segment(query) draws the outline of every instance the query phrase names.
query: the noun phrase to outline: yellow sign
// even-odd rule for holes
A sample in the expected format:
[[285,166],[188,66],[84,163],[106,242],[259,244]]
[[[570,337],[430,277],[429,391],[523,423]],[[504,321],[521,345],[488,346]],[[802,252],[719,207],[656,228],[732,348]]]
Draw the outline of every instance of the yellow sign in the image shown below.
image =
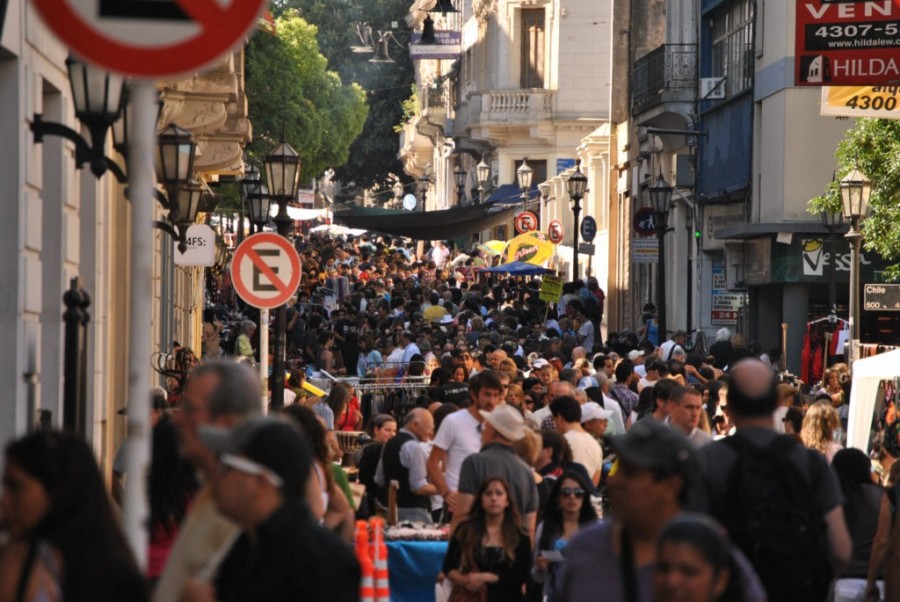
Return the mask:
[[542,276],[542,281],[539,295],[539,299],[544,301],[556,303],[561,299],[563,284],[563,277],[546,274]]
[[519,261],[535,265],[541,265],[553,256],[555,248],[553,244],[543,239],[543,233],[537,232],[529,232],[518,236],[510,241],[506,248],[506,262]]
[[824,116],[863,117],[895,119],[900,118],[900,86],[823,86],[822,90],[821,109],[820,113]]

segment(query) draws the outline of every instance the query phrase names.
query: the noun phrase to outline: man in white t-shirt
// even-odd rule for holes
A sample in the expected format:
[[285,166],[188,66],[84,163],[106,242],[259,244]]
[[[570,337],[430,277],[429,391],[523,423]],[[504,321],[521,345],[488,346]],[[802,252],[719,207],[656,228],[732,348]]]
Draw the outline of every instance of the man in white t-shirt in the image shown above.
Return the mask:
[[463,462],[468,456],[479,452],[481,448],[481,426],[483,418],[479,411],[491,412],[499,404],[503,394],[501,381],[496,373],[491,371],[483,371],[469,380],[471,402],[467,410],[452,413],[443,420],[434,440],[434,445],[428,459],[427,468],[430,481],[437,486],[438,492],[444,499],[450,512],[454,514],[458,498],[458,487],[460,471]]
[[581,406],[575,398],[568,396],[559,396],[552,401],[550,407],[557,430],[565,437],[572,452],[573,461],[583,465],[590,476],[595,488],[599,483],[602,469],[603,459],[602,448],[595,438],[585,431],[581,425]]

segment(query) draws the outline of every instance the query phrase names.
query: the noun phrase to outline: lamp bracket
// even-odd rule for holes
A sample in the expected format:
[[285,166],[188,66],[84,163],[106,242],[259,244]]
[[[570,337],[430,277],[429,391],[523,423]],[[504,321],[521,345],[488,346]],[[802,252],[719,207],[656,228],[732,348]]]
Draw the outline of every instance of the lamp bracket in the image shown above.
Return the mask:
[[187,228],[180,225],[173,225],[168,222],[158,220],[153,222],[153,227],[169,234],[178,245],[179,252],[183,253],[187,250],[187,246],[185,238]]
[[97,140],[99,133],[92,133],[92,139],[94,146],[90,145],[78,132],[62,124],[43,120],[42,114],[35,113],[30,128],[33,134],[35,143],[42,143],[45,136],[55,136],[71,141],[75,146],[75,162],[78,169],[82,168],[85,163],[89,163],[91,172],[98,178],[108,171],[114,176],[119,183],[127,182],[127,177],[119,165],[104,155],[102,143]]

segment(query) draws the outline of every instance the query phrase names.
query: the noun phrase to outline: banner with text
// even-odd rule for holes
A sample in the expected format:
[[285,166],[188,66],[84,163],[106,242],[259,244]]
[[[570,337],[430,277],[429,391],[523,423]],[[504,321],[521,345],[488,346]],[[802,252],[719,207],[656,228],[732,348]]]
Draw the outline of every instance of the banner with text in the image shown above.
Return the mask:
[[836,1],[832,0],[796,0],[795,76],[795,86],[845,85],[887,85],[900,79],[900,0]]
[[846,86],[822,86],[821,115],[828,116],[862,117],[896,119],[900,118],[900,86],[860,86],[856,87]]

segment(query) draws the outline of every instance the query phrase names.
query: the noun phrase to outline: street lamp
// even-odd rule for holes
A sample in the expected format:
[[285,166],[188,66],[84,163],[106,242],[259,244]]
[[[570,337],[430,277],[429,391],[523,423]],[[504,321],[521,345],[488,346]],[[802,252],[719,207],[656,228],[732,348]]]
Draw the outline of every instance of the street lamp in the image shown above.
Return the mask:
[[110,171],[118,181],[124,183],[127,178],[119,166],[104,154],[106,140],[109,129],[121,117],[123,106],[124,77],[100,70],[87,63],[83,63],[70,56],[66,61],[76,118],[89,129],[91,142],[89,143],[77,132],[62,124],[44,121],[41,114],[34,114],[30,128],[33,134],[35,143],[41,143],[46,135],[62,137],[74,143],[76,167],[80,169],[85,163],[90,163],[91,172],[99,179],[106,171]]
[[574,237],[573,260],[573,280],[578,277],[579,239],[579,217],[581,210],[581,201],[585,196],[587,189],[587,177],[581,172],[580,165],[580,159],[576,163],[575,171],[569,178],[566,184],[568,193],[572,202],[572,209],[574,216],[574,222],[573,231]]
[[850,292],[849,303],[850,338],[850,350],[848,361],[852,368],[852,362],[856,359],[859,340],[859,265],[862,234],[859,229],[861,220],[866,214],[869,200],[872,190],[872,183],[859,169],[854,169],[841,180],[840,187],[844,219],[850,223],[850,229],[845,235],[851,246]]
[[166,189],[166,196],[158,195],[157,199],[169,212],[167,222],[155,221],[153,226],[170,234],[178,243],[179,250],[183,253],[187,247],[185,236],[187,228],[195,220],[203,190],[202,183],[193,178],[193,168],[196,151],[196,144],[190,132],[171,123],[159,135],[156,149],[155,166],[157,181]]
[[270,220],[270,209],[272,200],[267,187],[263,184],[257,183],[256,187],[249,192],[247,198],[247,204],[250,222],[254,232],[260,232],[265,224]]
[[[301,166],[301,160],[296,150],[283,140],[275,149],[266,156],[265,167],[270,197],[278,203],[279,209],[274,219],[278,234],[288,239],[294,222],[287,213],[288,202],[296,198]],[[276,321],[273,370],[272,405],[273,410],[278,411],[284,406],[286,330],[286,305],[281,305],[276,310]]]
[[527,206],[528,196],[531,185],[533,174],[533,170],[527,165],[527,157],[525,157],[516,172],[518,183],[520,188],[523,206],[523,211],[527,210]]
[[481,160],[476,167],[476,174],[478,186],[479,199],[479,203],[484,202],[484,194],[491,177],[491,167],[484,160],[483,155]]
[[658,326],[659,339],[657,344],[661,344],[667,340],[666,319],[666,291],[665,234],[669,231],[667,224],[673,190],[660,173],[654,186],[649,188],[649,194],[655,218],[654,222],[658,243],[658,284],[657,288]]
[[[257,167],[253,164],[245,161],[246,168],[245,174],[241,180],[240,185],[242,212],[246,210],[250,212],[251,234],[253,233],[253,228],[257,223],[254,219],[254,209],[259,209],[258,205],[261,200],[259,196],[261,192],[261,175]],[[241,215],[240,219],[238,233],[238,239],[243,241],[243,218]],[[270,200],[267,193],[265,196],[266,204],[266,220],[268,220],[268,212]],[[251,206],[255,200],[257,207]]]
[[831,312],[836,312],[836,289],[835,270],[836,256],[835,249],[837,240],[836,231],[843,225],[843,215],[841,210],[822,209],[821,214],[822,222],[828,232],[828,236],[826,242],[829,248],[829,290],[828,305]]
[[422,210],[424,211],[426,208],[426,204],[427,192],[429,187],[431,183],[431,180],[427,173],[423,173],[423,175],[418,178],[418,188],[420,195]]
[[468,174],[466,170],[459,164],[454,172],[455,183],[457,188],[458,200],[458,205],[462,206],[464,201],[465,189]]

